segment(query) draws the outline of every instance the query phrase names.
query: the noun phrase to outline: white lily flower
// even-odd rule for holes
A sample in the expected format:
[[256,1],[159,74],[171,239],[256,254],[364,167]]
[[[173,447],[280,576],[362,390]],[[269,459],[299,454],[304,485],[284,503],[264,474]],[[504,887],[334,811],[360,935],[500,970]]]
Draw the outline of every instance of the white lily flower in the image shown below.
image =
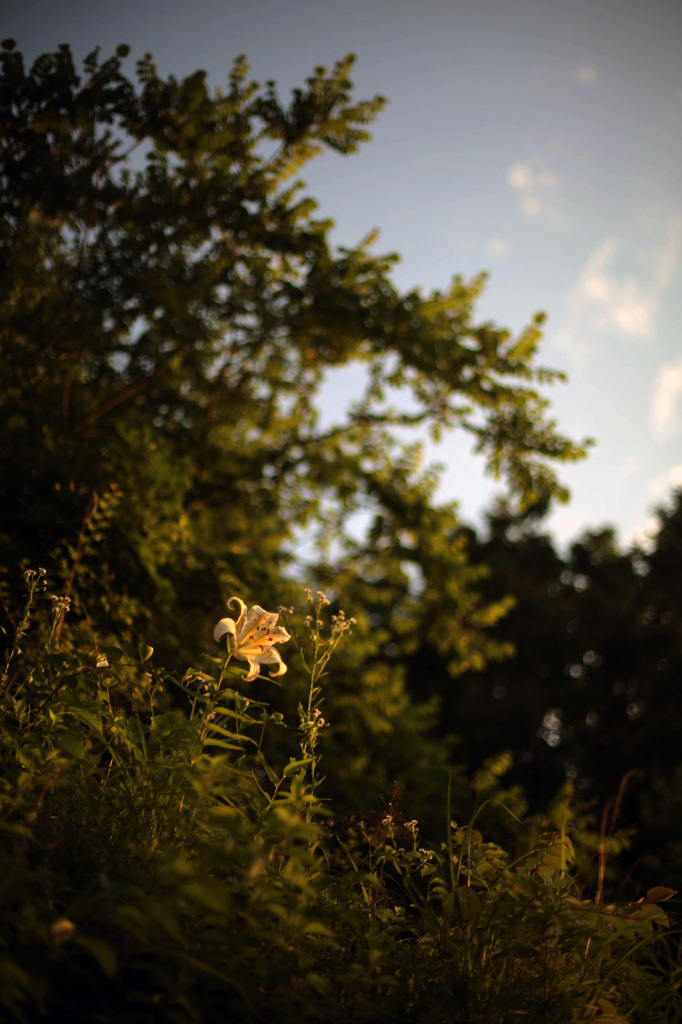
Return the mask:
[[277,625],[278,614],[269,613],[259,606],[254,606],[247,611],[247,605],[237,597],[232,597],[227,601],[228,606],[238,606],[240,614],[236,621],[231,618],[224,618],[219,621],[214,630],[214,640],[219,641],[226,633],[232,636],[232,653],[234,657],[248,663],[250,671],[244,676],[245,681],[253,681],[259,674],[261,665],[274,664],[278,666],[276,671],[269,672],[272,678],[285,674],[287,669],[278,651],[274,648],[274,644],[287,641],[292,638],[283,627]]

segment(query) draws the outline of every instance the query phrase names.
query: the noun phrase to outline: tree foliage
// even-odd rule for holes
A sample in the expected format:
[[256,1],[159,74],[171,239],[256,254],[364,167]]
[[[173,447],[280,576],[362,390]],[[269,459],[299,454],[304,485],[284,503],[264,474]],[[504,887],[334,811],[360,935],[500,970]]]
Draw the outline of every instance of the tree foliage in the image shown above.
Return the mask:
[[[510,497],[523,508],[566,496],[551,465],[585,453],[556,429],[538,389],[561,375],[535,366],[541,315],[517,336],[473,316],[484,278],[456,279],[444,293],[398,292],[390,278],[394,256],[373,255],[370,236],[353,249],[332,249],[329,221],[316,218],[316,206],[292,175],[322,149],[353,154],[384,101],[351,98],[351,56],[313,74],[286,104],[273,85],[251,83],[244,59],[235,60],[225,89],[210,93],[203,71],[181,80],[160,78],[150,55],[139,61],[134,82],[121,70],[127,47],[102,63],[95,50],[78,73],[68,46],[38,59],[29,72],[10,40],[2,51],[0,181],[0,335],[3,352],[0,405],[4,428],[0,497],[2,560],[6,566],[62,559],[81,537],[83,549],[71,587],[78,613],[100,628],[142,628],[151,617],[176,656],[193,649],[205,614],[231,590],[277,595],[289,575],[322,575],[336,586],[372,593],[404,645],[425,633],[448,654],[453,668],[499,654],[485,640],[484,627],[505,609],[480,606],[464,548],[450,539],[457,524],[454,508],[433,504],[434,474],[417,472],[418,452],[396,440],[395,427],[467,430],[491,473],[505,479]],[[326,370],[353,364],[366,368],[366,386],[339,427],[321,428],[317,400]],[[303,531],[333,539],[332,550],[301,565],[293,553]],[[107,597],[88,592],[86,541],[97,539],[96,563]],[[360,510],[375,517],[361,540],[347,526]],[[104,502],[109,530],[99,529]]]
[[[470,560],[488,566],[488,576],[480,583],[485,600],[494,604],[503,594],[514,593],[516,606],[490,629],[495,642],[514,646],[514,656],[479,672],[461,674],[456,689],[450,685],[444,661],[426,650],[418,651],[408,675],[410,685],[421,698],[439,698],[441,730],[460,733],[459,755],[468,763],[508,748],[515,756],[510,781],[521,783],[533,806],[544,806],[565,779],[572,779],[585,800],[596,800],[599,815],[610,801],[614,827],[632,831],[632,850],[625,862],[631,869],[628,881],[643,890],[652,879],[680,885],[681,762],[676,737],[682,729],[680,617],[682,613],[682,491],[676,491],[669,505],[658,510],[659,529],[649,551],[636,545],[624,551],[609,527],[585,532],[563,556],[537,525],[502,508],[489,516],[487,537],[468,530]],[[628,781],[616,801],[623,779]]]

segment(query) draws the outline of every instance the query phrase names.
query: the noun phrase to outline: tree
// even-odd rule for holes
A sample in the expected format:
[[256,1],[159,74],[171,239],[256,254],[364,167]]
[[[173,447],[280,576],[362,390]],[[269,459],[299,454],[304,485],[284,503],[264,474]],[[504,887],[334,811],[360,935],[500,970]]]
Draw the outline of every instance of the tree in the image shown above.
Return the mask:
[[[440,701],[439,727],[444,734],[457,729],[463,739],[458,751],[466,763],[509,749],[515,757],[509,780],[522,785],[534,808],[544,807],[566,778],[575,780],[578,793],[596,801],[599,815],[628,779],[618,804],[617,826],[636,829],[628,861],[632,879],[644,888],[658,880],[679,887],[680,816],[682,767],[676,738],[682,730],[680,617],[682,612],[682,491],[674,493],[670,506],[658,509],[660,528],[651,550],[621,549],[611,528],[586,531],[562,558],[535,520],[516,516],[503,507],[489,515],[486,538],[468,530],[470,561],[486,565],[489,574],[481,584],[484,601],[494,604],[505,594],[513,593],[517,605],[491,629],[491,639],[514,647],[514,655],[501,664],[489,664],[480,673],[463,672],[456,688],[450,686],[445,661],[430,653],[429,687],[422,686],[423,671],[410,669],[407,679],[416,698],[435,697]],[[414,656],[416,663],[429,656],[424,649]]]
[[[372,254],[373,235],[351,249],[333,250],[328,238],[331,222],[315,218],[315,205],[294,175],[325,147],[344,156],[356,152],[383,100],[353,101],[350,57],[314,72],[286,105],[271,81],[262,88],[250,81],[243,57],[234,62],[225,91],[209,92],[204,71],[181,80],[160,78],[149,54],[138,62],[135,82],[122,72],[127,46],[102,63],[94,50],[78,74],[67,46],[39,58],[29,72],[11,40],[0,55],[0,193],[0,411],[5,433],[0,455],[0,560],[6,568],[4,599],[10,615],[9,581],[18,564],[49,565],[74,601],[74,625],[97,640],[124,631],[153,638],[163,657],[176,664],[206,647],[213,615],[231,593],[274,606],[291,592],[291,578],[322,582],[356,611],[362,601],[355,658],[349,657],[348,686],[369,689],[371,676],[389,720],[405,702],[399,666],[378,669],[386,651],[410,652],[426,637],[447,659],[452,673],[507,652],[488,639],[487,628],[507,610],[509,601],[484,602],[477,587],[485,570],[469,565],[454,506],[433,503],[434,472],[418,472],[419,450],[396,440],[395,427],[427,428],[434,438],[455,427],[469,432],[490,473],[505,480],[510,501],[523,509],[567,497],[551,465],[581,458],[586,450],[558,432],[538,389],[563,377],[535,364],[542,314],[517,336],[473,316],[485,274],[467,282],[457,276],[445,293],[398,292],[389,276],[396,257]],[[315,400],[326,370],[356,362],[366,367],[368,384],[339,428],[320,430]],[[293,553],[304,529],[323,537],[316,555],[303,564]],[[362,540],[348,531],[348,523],[360,509],[374,516]]]

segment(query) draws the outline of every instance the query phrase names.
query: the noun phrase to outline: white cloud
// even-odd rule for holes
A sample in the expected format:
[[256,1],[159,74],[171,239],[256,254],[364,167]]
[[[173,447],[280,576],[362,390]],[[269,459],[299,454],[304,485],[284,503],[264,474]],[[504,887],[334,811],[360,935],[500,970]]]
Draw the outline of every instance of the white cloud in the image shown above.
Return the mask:
[[634,295],[624,295],[622,301],[613,309],[613,317],[615,325],[621,329],[625,334],[644,338],[653,336],[653,314],[655,310],[653,300],[638,301]]
[[521,193],[519,200],[519,205],[522,213],[529,218],[536,218],[549,227],[561,229],[567,227],[568,222],[564,215],[560,214],[548,201],[547,193],[554,189],[558,183],[556,177],[552,172],[545,170],[537,170],[527,162],[519,161],[509,166],[506,174],[508,183],[517,191]]
[[650,410],[649,424],[652,435],[658,442],[666,441],[682,429],[682,418],[679,407],[682,396],[682,357],[677,362],[664,364],[660,368],[654,384]]
[[521,198],[520,206],[523,213],[527,216],[533,218],[538,216],[542,209],[542,202],[536,195],[526,195]]
[[647,292],[633,276],[627,276],[620,282],[612,271],[611,266],[621,246],[616,238],[606,238],[591,254],[578,282],[578,294],[585,301],[592,304],[595,324],[603,330],[613,330],[634,337],[649,338],[653,336],[653,318],[658,303],[657,288]]
[[572,77],[577,81],[584,84],[592,84],[596,79],[596,70],[591,64],[584,64],[572,70]]
[[682,464],[678,464],[667,471],[652,478],[647,485],[647,493],[649,498],[653,501],[659,501],[667,497],[673,488],[682,486]]
[[513,243],[508,239],[501,237],[492,237],[485,242],[485,248],[487,252],[494,256],[503,257],[511,254],[514,250]]
[[628,251],[621,241],[614,237],[607,237],[593,250],[568,297],[566,319],[554,339],[555,347],[566,354],[575,366],[583,366],[588,359],[595,334],[604,334],[627,340],[652,341],[656,335],[656,319],[664,291],[672,281],[677,267],[682,229],[682,219],[678,217],[669,223],[665,240],[658,248],[646,253],[641,265],[650,267],[647,280],[640,275],[619,271],[616,265],[618,260],[623,263],[628,256]]
[[659,250],[654,272],[654,281],[657,287],[661,290],[665,289],[670,283],[677,268],[679,253],[680,236],[682,232],[682,218],[676,218],[670,227],[666,244]]
[[517,162],[509,167],[507,171],[507,179],[514,189],[524,190],[532,188],[535,180],[534,173],[529,165],[521,162]]

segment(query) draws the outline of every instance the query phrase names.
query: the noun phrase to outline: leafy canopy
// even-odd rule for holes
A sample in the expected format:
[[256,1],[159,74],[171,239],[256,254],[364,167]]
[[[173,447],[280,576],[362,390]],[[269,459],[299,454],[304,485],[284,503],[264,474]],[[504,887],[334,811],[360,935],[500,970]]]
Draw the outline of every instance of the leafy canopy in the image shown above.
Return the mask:
[[[29,72],[11,40],[0,53],[0,339],[5,357],[0,368],[0,405],[5,441],[0,454],[1,562],[59,565],[76,611],[92,630],[144,629],[151,615],[172,654],[189,650],[208,613],[230,592],[277,599],[294,573],[373,600],[399,645],[408,647],[423,635],[449,655],[452,671],[504,654],[485,639],[485,628],[505,612],[506,604],[484,605],[475,589],[482,570],[469,568],[454,507],[434,503],[435,473],[419,471],[419,447],[397,441],[396,428],[427,429],[435,439],[455,426],[469,433],[489,472],[505,481],[510,498],[524,509],[567,498],[552,464],[581,458],[586,450],[559,432],[538,389],[562,376],[535,365],[541,314],[518,336],[473,316],[485,275],[466,281],[456,276],[445,293],[398,292],[390,277],[395,255],[374,255],[371,235],[352,249],[332,248],[329,221],[320,219],[295,173],[325,148],[347,155],[356,151],[384,101],[353,99],[350,55],[329,70],[319,67],[286,104],[270,81],[264,88],[249,80],[245,59],[235,60],[224,90],[210,91],[201,70],[181,80],[160,78],[149,54],[139,61],[134,81],[121,70],[127,46],[102,63],[94,50],[78,73],[67,45],[38,59]],[[366,368],[366,385],[340,426],[322,429],[316,402],[326,370],[354,363]],[[334,542],[301,566],[294,549],[304,530]],[[368,532],[359,539],[347,526],[359,511],[370,514]]]

